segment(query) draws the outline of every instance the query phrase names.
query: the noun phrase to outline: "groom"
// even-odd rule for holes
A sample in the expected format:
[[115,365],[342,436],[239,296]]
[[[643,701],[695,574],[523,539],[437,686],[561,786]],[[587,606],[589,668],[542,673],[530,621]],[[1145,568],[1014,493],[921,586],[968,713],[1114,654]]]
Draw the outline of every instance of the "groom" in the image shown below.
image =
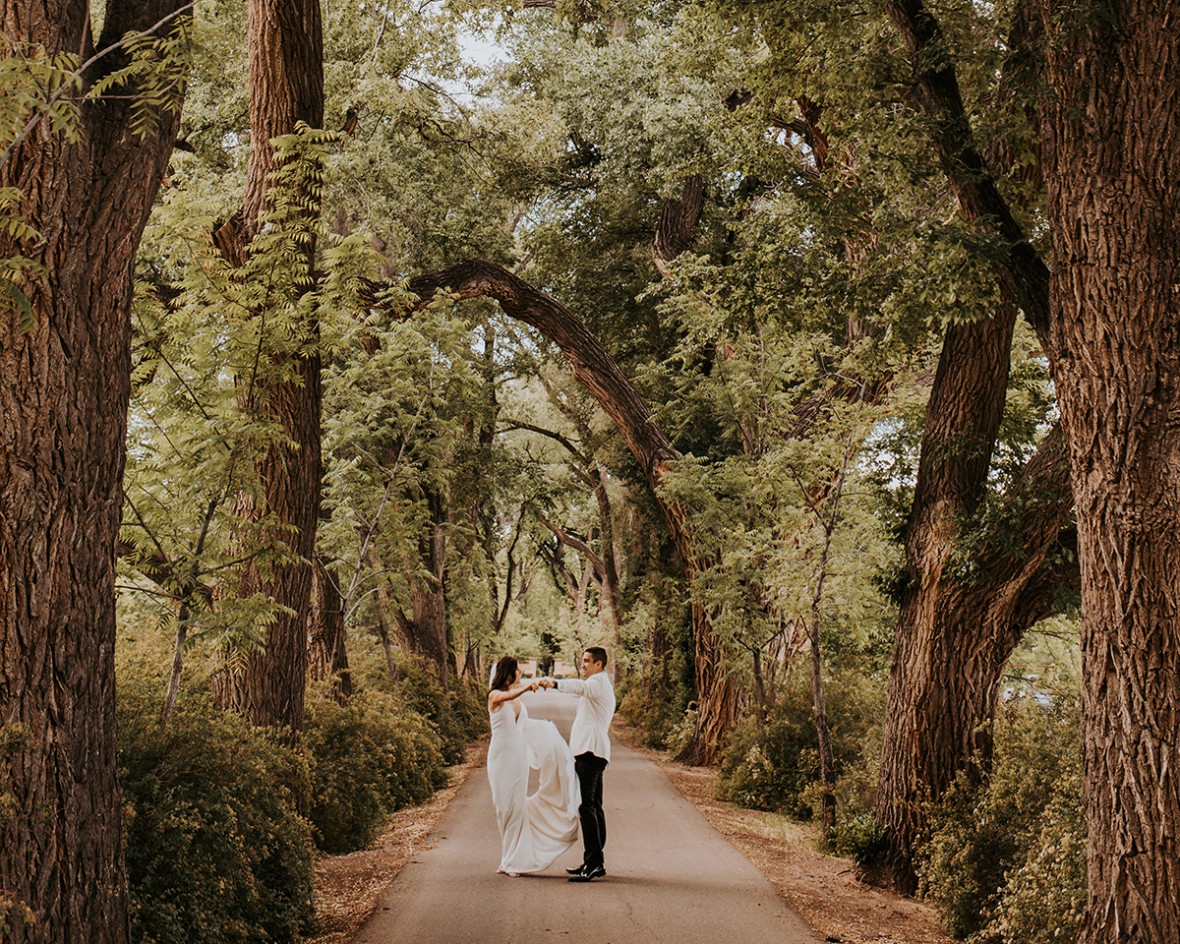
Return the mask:
[[570,734],[570,747],[575,759],[575,771],[579,781],[581,796],[579,816],[585,856],[580,867],[567,870],[571,882],[589,882],[606,874],[603,852],[606,838],[606,826],[602,803],[603,775],[610,758],[609,726],[616,707],[616,701],[612,683],[606,672],[607,654],[602,647],[590,647],[582,654],[581,665],[582,680],[545,678],[539,681],[539,685],[579,696],[580,700]]

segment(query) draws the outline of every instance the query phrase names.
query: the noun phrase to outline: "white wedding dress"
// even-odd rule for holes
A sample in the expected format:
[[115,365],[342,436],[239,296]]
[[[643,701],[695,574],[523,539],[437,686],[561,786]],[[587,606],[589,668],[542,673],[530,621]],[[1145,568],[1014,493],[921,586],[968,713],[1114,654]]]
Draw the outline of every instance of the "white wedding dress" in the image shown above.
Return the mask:
[[[492,735],[487,760],[487,768],[502,845],[500,868],[506,872],[522,873],[543,871],[574,845],[578,837],[578,807],[580,799],[573,758],[567,743],[551,721],[530,719],[523,701],[517,699],[502,704],[499,710],[490,713]],[[530,767],[539,770],[539,786],[532,795],[527,794]],[[519,705],[519,717],[513,710]]]

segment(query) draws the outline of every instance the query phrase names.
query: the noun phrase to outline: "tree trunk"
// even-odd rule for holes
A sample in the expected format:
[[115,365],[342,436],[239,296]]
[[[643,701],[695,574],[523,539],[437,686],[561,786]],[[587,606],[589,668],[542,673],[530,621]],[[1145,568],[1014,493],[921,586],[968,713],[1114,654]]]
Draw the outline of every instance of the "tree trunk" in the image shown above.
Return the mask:
[[377,632],[382,645],[390,680],[394,683],[398,682],[399,674],[395,658],[394,627],[389,618],[389,614],[395,611],[396,604],[390,597],[385,583],[381,576],[384,568],[375,550],[371,546],[366,549],[365,563],[374,574],[376,602],[374,608],[377,620]]
[[1180,467],[1180,276],[1180,229],[1180,21],[1173,3],[1154,0],[1068,6],[1042,1],[1038,4],[1049,38],[1041,116],[1053,251],[1050,328],[1057,396],[1067,437],[1077,511],[1082,597],[1082,738],[1084,802],[1089,829],[1088,864],[1089,897],[1079,944],[1180,941],[1180,780],[1177,776],[1176,740],[1180,725]]
[[[1038,571],[1068,517],[1071,505],[1060,429],[1048,435],[1007,504],[1020,512],[1005,521],[993,544],[977,551],[974,572],[967,575],[951,567],[959,548],[960,528],[975,512],[985,492],[986,476],[1005,398],[1013,312],[1007,309],[988,321],[949,326],[928,408],[915,498],[905,545],[909,582],[902,596],[890,679],[876,805],[877,822],[886,829],[888,875],[899,889],[912,894],[917,886],[913,857],[925,831],[926,804],[938,801],[962,769],[983,770],[991,757],[991,730],[1003,667],[1028,625],[1015,620],[1015,603]],[[1004,544],[1015,533],[1022,543],[1013,551]]]
[[821,606],[818,600],[812,608],[811,663],[814,715],[820,759],[821,785],[821,836],[824,847],[831,849],[836,818],[836,799],[834,791],[835,777],[835,764],[822,680],[821,615]]
[[615,548],[614,522],[610,498],[600,467],[594,466],[589,472],[599,513],[600,541],[602,568],[602,595],[608,614],[608,620],[612,631],[613,643],[617,649],[622,643],[623,608],[619,572]]
[[[256,725],[287,728],[294,738],[302,726],[307,662],[306,630],[311,589],[311,572],[320,502],[321,456],[320,418],[322,401],[319,354],[314,351],[315,324],[303,326],[313,351],[296,359],[297,380],[259,383],[246,409],[265,411],[282,431],[290,445],[272,445],[256,469],[265,495],[261,508],[244,497],[239,507],[248,518],[272,515],[282,530],[279,536],[300,560],[271,567],[264,578],[255,562],[244,564],[239,591],[245,595],[262,592],[287,609],[276,617],[263,648],[250,654],[244,668],[227,668],[217,680],[218,701],[243,713]],[[322,25],[318,0],[250,0],[248,11],[249,93],[252,142],[242,209],[214,234],[218,246],[231,265],[243,264],[267,201],[268,177],[277,166],[271,139],[293,132],[300,120],[317,129],[323,121]],[[305,248],[309,272],[314,254],[314,244]]]
[[345,624],[342,598],[336,579],[326,566],[327,560],[317,556],[313,571],[312,605],[309,623],[309,663],[310,677],[317,682],[330,681],[335,698],[342,701],[352,695],[353,688],[347,653]]
[[704,179],[699,175],[693,175],[685,179],[680,199],[666,200],[662,205],[652,248],[653,260],[661,275],[667,276],[672,261],[689,248],[704,206]]
[[429,531],[420,537],[417,557],[407,558],[403,563],[404,574],[408,587],[412,615],[408,618],[399,610],[394,611],[412,650],[426,659],[434,669],[437,677],[444,689],[448,688],[448,637],[445,595],[446,538],[445,527],[447,515],[441,496],[432,491],[427,491],[426,499],[430,510]]
[[904,41],[912,64],[914,101],[928,118],[932,142],[966,221],[997,236],[1006,248],[991,259],[1006,305],[992,322],[949,327],[928,414],[918,485],[906,546],[910,583],[903,595],[891,676],[876,808],[877,822],[886,827],[888,867],[901,890],[915,890],[914,853],[924,828],[923,803],[939,799],[960,770],[987,764],[991,748],[990,730],[1003,667],[1038,606],[1026,606],[1029,587],[1041,581],[1046,554],[1068,519],[1071,501],[1060,429],[1046,437],[1008,505],[1007,540],[1017,539],[1015,551],[1003,551],[1003,536],[996,535],[969,575],[958,577],[946,569],[954,556],[959,523],[973,513],[983,495],[987,466],[1002,408],[1012,319],[1020,308],[1053,361],[1049,332],[1049,272],[1022,231],[982,157],[965,110],[954,66],[939,24],[920,0],[889,0],[885,10]]
[[[42,237],[31,244],[0,234],[0,257],[33,257],[47,273],[23,285],[36,319],[26,329],[14,311],[0,311],[0,681],[0,766],[12,806],[0,804],[0,896],[25,905],[7,915],[6,941],[34,944],[126,944],[129,928],[114,724],[115,555],[121,518],[124,447],[130,389],[130,313],[134,257],[176,134],[177,115],[161,112],[154,132],[141,139],[131,132],[133,88],[107,100],[83,105],[77,144],[39,122],[0,168],[0,186],[22,190],[21,213]],[[5,0],[1,15],[7,32],[44,45],[49,53],[93,53],[87,4],[53,5]],[[101,49],[128,33],[146,30],[182,6],[175,2],[114,2],[107,9]],[[90,82],[126,61],[112,54],[86,72]]]

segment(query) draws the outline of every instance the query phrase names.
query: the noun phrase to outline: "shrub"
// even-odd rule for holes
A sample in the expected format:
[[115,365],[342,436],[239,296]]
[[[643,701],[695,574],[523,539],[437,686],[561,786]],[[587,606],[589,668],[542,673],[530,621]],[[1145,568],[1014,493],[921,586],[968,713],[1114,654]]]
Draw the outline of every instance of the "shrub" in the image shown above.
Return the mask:
[[467,746],[472,739],[487,730],[486,705],[482,689],[477,683],[456,679],[450,690],[445,693],[433,670],[423,659],[404,654],[398,661],[399,677],[394,689],[405,704],[432,722],[440,735],[442,753],[446,764],[461,763],[466,757]]
[[850,857],[863,872],[875,868],[886,852],[886,831],[878,825],[872,812],[862,808],[854,808],[838,818],[833,834],[833,849],[837,854]]
[[1022,864],[1006,874],[1006,883],[985,934],[1007,944],[1057,944],[1075,939],[1079,931],[1087,894],[1086,844],[1087,829],[1082,809],[1080,767],[1075,767],[1055,785],[1052,797],[1041,818],[1041,830],[1027,848]]
[[[799,673],[785,687],[768,717],[751,716],[735,725],[721,760],[721,791],[726,798],[750,808],[779,812],[807,820],[818,806],[819,756],[810,680]],[[873,729],[881,695],[875,686],[866,686],[863,678],[836,676],[826,681],[825,693],[837,778],[855,771],[867,744],[873,743]]]
[[159,699],[124,686],[120,687],[118,711],[119,761],[125,808],[126,853],[131,895],[133,941],[154,944],[226,944],[295,941],[310,928],[312,919],[313,849],[309,826],[296,810],[307,798],[309,776],[303,757],[251,728],[245,720],[190,696],[175,712],[166,732],[158,731]]
[[[962,775],[930,815],[930,835],[920,852],[920,892],[937,905],[951,934],[981,942],[1028,942],[1052,923],[1039,914],[1051,892],[1047,882],[1061,880],[1065,887],[1051,890],[1054,900],[1074,902],[1075,889],[1084,889],[1084,829],[1081,825],[1077,706],[1069,700],[1047,709],[1028,700],[1002,705],[996,724],[996,747],[990,776],[982,786]],[[1061,909],[1061,916],[1070,914],[1072,906]],[[1076,872],[1083,871],[1079,886]]]
[[349,852],[369,845],[389,814],[397,809],[424,801],[447,782],[442,742],[435,728],[414,710],[392,695],[363,689],[341,705],[321,691],[308,698],[303,744],[313,762],[314,784],[310,814],[319,847],[331,853]]
[[[451,712],[457,723],[464,740],[464,747],[474,739],[489,731],[489,721],[487,711],[487,693],[485,685],[479,680],[470,678],[457,681],[448,694]],[[464,749],[451,763],[463,762],[467,757]]]

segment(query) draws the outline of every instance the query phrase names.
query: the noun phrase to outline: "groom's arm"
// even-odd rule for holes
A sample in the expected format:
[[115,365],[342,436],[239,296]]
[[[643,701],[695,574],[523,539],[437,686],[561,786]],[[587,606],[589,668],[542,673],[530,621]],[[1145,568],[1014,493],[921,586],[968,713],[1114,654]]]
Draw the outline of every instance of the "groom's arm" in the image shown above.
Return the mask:
[[558,691],[578,695],[585,695],[588,690],[588,683],[580,679],[558,679],[553,681]]

